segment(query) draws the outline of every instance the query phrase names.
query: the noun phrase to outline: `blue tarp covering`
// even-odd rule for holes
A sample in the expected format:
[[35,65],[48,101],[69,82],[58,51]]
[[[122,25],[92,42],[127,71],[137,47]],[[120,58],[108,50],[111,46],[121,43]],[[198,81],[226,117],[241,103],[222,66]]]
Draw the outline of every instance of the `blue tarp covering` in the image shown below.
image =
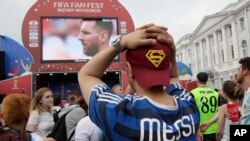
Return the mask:
[[31,66],[33,63],[34,65],[34,60],[30,52],[23,46],[14,40],[6,36],[4,36],[0,35],[0,51],[4,51],[5,53],[5,66],[6,78],[10,78],[15,76],[19,76],[25,73],[26,72],[30,72]]
[[178,63],[177,61],[177,65],[179,76],[181,76],[179,75],[183,76],[187,74],[190,74],[188,75],[192,76],[192,72],[190,68],[191,67],[189,67],[185,64],[184,63],[179,61]]

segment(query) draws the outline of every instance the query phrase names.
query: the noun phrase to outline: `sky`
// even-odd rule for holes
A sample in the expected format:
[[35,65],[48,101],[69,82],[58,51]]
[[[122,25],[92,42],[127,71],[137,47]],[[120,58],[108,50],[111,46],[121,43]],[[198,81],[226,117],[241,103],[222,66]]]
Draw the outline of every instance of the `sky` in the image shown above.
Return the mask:
[[220,11],[224,8],[231,3],[237,2],[239,0],[119,0],[129,12],[131,15],[136,27],[140,26],[146,23],[154,23],[168,27],[170,33],[173,37],[176,43],[183,35],[188,33],[192,33],[198,26],[204,17],[204,16],[214,14]]
[[[130,14],[133,20],[136,28],[148,23],[153,23],[164,26],[168,27],[168,31],[173,37],[176,43],[183,35],[193,32],[198,26],[204,17],[204,16],[214,14],[220,11],[224,8],[231,3],[237,2],[239,0],[119,0],[121,4],[125,7]],[[0,34],[9,36],[17,41],[22,44],[21,41],[21,27],[23,19],[27,11],[37,0],[1,0],[0,9]]]

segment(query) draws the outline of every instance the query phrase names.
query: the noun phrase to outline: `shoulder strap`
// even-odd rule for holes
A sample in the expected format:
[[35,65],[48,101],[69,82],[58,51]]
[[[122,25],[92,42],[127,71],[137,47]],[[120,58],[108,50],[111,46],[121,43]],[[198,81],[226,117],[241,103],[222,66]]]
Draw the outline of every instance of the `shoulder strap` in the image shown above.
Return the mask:
[[8,125],[5,125],[1,127],[0,130],[6,132],[4,131],[9,131],[13,133],[14,135],[18,136],[18,132],[14,130]]
[[70,141],[73,136],[75,133],[75,128],[69,137],[68,141]]
[[[75,127],[73,131],[74,132],[72,132],[67,140],[68,141],[70,141],[73,136],[75,133]],[[65,116],[69,113],[74,109],[81,106],[79,106],[79,105],[75,107],[70,110],[66,113],[65,112]]]
[[[0,140],[10,140],[17,141],[21,140],[22,141],[26,140],[26,138],[28,139],[26,133],[25,135],[26,131],[22,129],[18,129],[11,127],[7,125],[4,126],[3,125],[0,129]],[[31,141],[32,140],[27,140],[27,141]]]
[[0,131],[8,130],[9,129],[8,125],[4,125],[0,127]]
[[26,133],[27,141],[32,141],[31,135],[32,134],[26,131]]

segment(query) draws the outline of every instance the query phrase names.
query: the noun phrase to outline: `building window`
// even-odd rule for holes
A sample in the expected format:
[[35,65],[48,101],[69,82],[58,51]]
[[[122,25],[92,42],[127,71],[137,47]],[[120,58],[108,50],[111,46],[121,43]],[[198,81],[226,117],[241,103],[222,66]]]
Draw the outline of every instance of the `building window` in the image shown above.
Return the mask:
[[201,69],[201,61],[202,60],[198,59],[198,70]]
[[230,47],[231,53],[232,57],[231,55],[232,59],[234,59],[235,54],[234,56],[234,49],[232,44]]
[[245,30],[245,24],[244,17],[243,17],[239,19],[240,23],[240,28],[241,30]]
[[215,79],[211,80],[211,86],[215,88],[215,80],[213,80]]
[[224,52],[222,48],[221,50],[221,57],[223,63],[224,61]]
[[213,36],[210,36],[209,38],[209,42],[211,46],[214,46],[214,41]]
[[205,55],[205,64],[203,65],[207,66],[208,64],[208,57],[209,56]]
[[213,63],[216,64],[215,55],[215,53],[213,53],[212,57],[213,55]]
[[223,86],[224,80],[225,79],[221,78],[220,79],[221,86]]
[[241,42],[243,54],[243,57],[247,57],[247,44],[246,40],[244,40]]
[[218,36],[217,34],[218,40],[218,41],[222,41],[222,32],[220,31],[218,31]]
[[228,33],[228,36],[231,37],[232,35],[232,29],[230,24],[227,29]]
[[206,40],[202,40],[202,46],[204,49],[205,51],[206,49]]
[[198,71],[201,67],[201,56],[199,52],[198,57],[198,62],[197,67],[198,65]]

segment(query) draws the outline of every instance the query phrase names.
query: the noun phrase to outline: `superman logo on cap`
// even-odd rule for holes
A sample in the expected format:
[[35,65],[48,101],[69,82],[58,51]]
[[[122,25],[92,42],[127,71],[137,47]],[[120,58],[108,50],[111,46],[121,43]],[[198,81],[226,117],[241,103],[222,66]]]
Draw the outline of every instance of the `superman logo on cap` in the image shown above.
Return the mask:
[[166,56],[163,50],[149,50],[146,55],[147,59],[157,68],[159,66]]

